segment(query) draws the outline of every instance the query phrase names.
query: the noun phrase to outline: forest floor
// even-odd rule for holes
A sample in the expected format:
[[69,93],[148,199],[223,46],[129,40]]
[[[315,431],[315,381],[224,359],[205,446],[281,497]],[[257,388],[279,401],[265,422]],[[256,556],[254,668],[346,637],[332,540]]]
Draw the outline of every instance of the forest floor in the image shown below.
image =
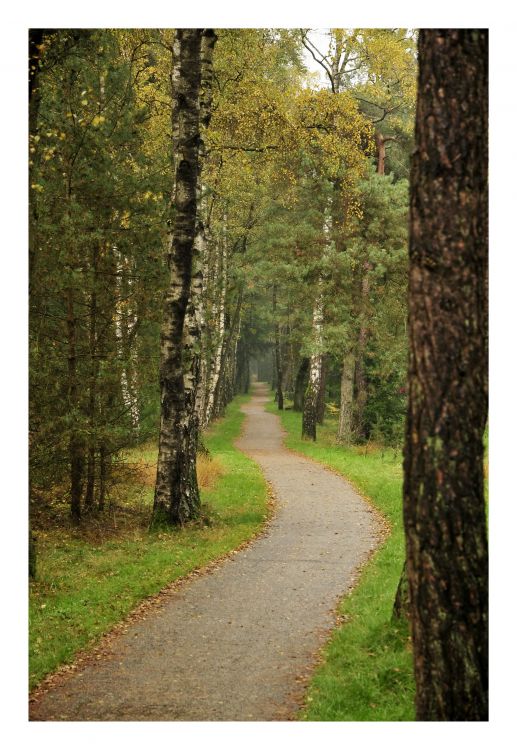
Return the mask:
[[242,408],[247,415],[244,432],[236,445],[260,465],[276,496],[277,512],[266,533],[250,546],[238,552],[212,570],[162,597],[158,607],[115,634],[102,656],[75,671],[31,703],[31,720],[278,720],[294,718],[320,650],[336,622],[336,602],[353,586],[360,568],[377,545],[382,529],[376,514],[342,477],[283,448],[280,419],[263,409],[269,395],[266,386],[258,384],[252,400]]

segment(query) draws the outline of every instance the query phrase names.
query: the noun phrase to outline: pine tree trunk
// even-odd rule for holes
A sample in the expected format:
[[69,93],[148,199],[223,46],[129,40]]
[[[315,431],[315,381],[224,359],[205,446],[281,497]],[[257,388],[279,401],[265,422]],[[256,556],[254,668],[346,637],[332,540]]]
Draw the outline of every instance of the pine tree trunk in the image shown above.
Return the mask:
[[250,381],[250,365],[248,347],[246,341],[241,337],[238,341],[236,358],[237,362],[236,375],[236,388],[238,393],[248,393]]
[[307,381],[309,369],[310,361],[309,357],[304,357],[301,361],[297,374],[295,382],[293,410],[299,412],[303,411],[304,392],[307,386]]
[[283,387],[283,375],[281,351],[279,323],[276,317],[276,285],[273,285],[273,307],[274,329],[274,335],[275,345],[274,353],[276,373],[276,393],[275,398],[279,410],[283,410],[284,406]]
[[88,512],[94,507],[95,483],[96,441],[96,412],[98,369],[97,344],[97,293],[99,250],[98,245],[94,245],[92,254],[93,287],[91,293],[90,308],[89,348],[90,364],[90,377],[88,399],[88,420],[89,432],[86,485],[84,507]]
[[107,451],[105,443],[101,442],[99,450],[99,484],[98,507],[99,511],[103,511],[105,507],[106,496],[108,481],[108,475],[109,467]]
[[386,142],[382,134],[378,130],[375,133],[375,141],[377,149],[377,160],[376,173],[380,175],[384,175],[385,173],[386,145],[385,147]]
[[337,438],[342,442],[346,444],[350,443],[352,439],[352,422],[353,400],[354,368],[355,361],[353,356],[349,351],[343,357],[340,394],[340,408]]
[[411,169],[409,303],[409,397],[404,460],[404,514],[416,684],[416,714],[418,720],[488,720],[487,549],[483,468],[483,437],[487,412],[487,148],[488,31],[467,29],[423,30],[419,38],[419,87],[416,118],[416,147]]
[[199,165],[199,144],[200,86],[201,72],[200,57],[202,31],[197,29],[178,29],[179,59],[178,85],[173,95],[175,101],[178,126],[174,205],[175,211],[169,263],[170,281],[166,296],[161,338],[160,378],[161,398],[161,415],[157,475],[153,511],[153,523],[183,524],[196,516],[199,505],[199,498],[196,474],[189,435],[190,415],[187,409],[184,384],[183,333],[187,306],[190,292],[197,211],[197,185]]
[[78,398],[77,357],[76,348],[76,337],[77,321],[76,317],[73,291],[70,287],[67,292],[67,312],[68,358],[68,392],[69,404],[68,408],[73,420],[70,430],[69,446],[70,468],[70,488],[71,510],[72,519],[77,523],[81,518],[81,503],[83,479],[84,455],[84,446],[79,433],[77,421],[79,405]]
[[355,400],[353,412],[353,426],[352,431],[356,438],[360,440],[366,438],[365,412],[368,396],[368,392],[365,362],[369,330],[368,323],[370,308],[369,302],[370,286],[369,272],[371,269],[371,264],[367,261],[364,263],[363,276],[361,283],[360,316],[359,332],[358,336],[357,345],[355,367]]

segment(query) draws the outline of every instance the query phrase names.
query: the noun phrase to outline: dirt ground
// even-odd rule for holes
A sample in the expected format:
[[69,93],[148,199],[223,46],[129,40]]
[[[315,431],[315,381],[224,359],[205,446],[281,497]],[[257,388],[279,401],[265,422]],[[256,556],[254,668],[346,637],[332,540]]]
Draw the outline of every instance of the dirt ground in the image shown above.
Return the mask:
[[259,463],[276,496],[277,512],[265,535],[203,576],[172,592],[160,609],[135,622],[113,638],[109,654],[77,671],[30,704],[30,720],[101,721],[233,720],[256,721],[292,719],[303,698],[303,689],[320,649],[333,627],[336,602],[354,583],[356,571],[376,545],[380,524],[363,499],[341,477],[282,447],[282,432],[278,416],[263,411],[268,392],[263,384],[256,384],[252,400],[242,408],[247,416],[243,433],[236,445]]

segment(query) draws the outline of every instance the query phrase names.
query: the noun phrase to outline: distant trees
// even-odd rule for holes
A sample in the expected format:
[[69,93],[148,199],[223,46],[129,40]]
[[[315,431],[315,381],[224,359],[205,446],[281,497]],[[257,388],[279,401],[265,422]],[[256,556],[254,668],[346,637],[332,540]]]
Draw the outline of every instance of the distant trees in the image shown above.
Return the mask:
[[419,39],[419,83],[416,122],[416,145],[411,174],[411,221],[409,291],[409,400],[405,442],[404,477],[404,517],[407,545],[407,564],[416,684],[416,711],[418,720],[488,720],[487,542],[483,471],[483,440],[487,411],[487,301],[488,31],[468,29],[422,30]]

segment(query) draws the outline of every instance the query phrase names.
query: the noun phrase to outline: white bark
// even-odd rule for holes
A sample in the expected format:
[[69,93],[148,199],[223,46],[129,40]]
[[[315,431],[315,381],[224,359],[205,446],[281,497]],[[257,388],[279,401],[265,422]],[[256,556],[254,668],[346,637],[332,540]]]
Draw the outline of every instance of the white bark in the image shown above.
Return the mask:
[[312,324],[312,339],[313,353],[311,354],[309,368],[309,379],[304,404],[302,423],[302,436],[314,440],[316,439],[316,425],[318,397],[321,386],[323,354],[323,306],[322,279],[320,278],[318,282],[319,290],[314,304]]
[[[130,416],[133,429],[138,432],[140,425],[140,412],[138,400],[137,363],[136,353],[131,346],[130,351],[125,352],[124,341],[130,339],[137,322],[136,314],[129,308],[124,312],[121,305],[122,289],[122,277],[124,269],[128,262],[115,245],[113,251],[115,257],[116,279],[116,288],[117,292],[115,306],[115,333],[117,344],[117,352],[119,359],[123,364],[121,375],[121,389],[123,402]],[[133,282],[129,277],[128,282],[129,287]],[[129,361],[129,367],[125,363]],[[122,327],[126,328],[125,333]]]
[[227,259],[228,250],[227,245],[226,226],[227,218],[225,215],[224,220],[225,227],[221,247],[220,278],[220,293],[218,309],[218,321],[215,350],[210,374],[204,425],[208,424],[212,418],[215,404],[215,395],[218,387],[218,383],[221,376],[221,369],[222,357],[225,335],[226,304],[227,288]]

